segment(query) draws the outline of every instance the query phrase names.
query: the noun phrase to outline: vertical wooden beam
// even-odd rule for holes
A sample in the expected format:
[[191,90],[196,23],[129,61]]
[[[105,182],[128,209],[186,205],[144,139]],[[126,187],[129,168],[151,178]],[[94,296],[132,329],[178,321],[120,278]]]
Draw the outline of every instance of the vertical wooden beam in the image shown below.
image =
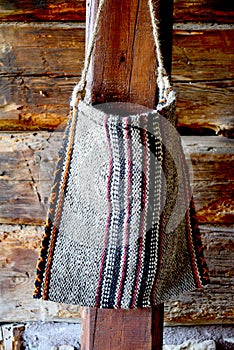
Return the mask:
[[152,335],[152,340],[151,349],[153,350],[162,349],[163,343],[163,326],[164,308],[164,304],[161,304],[156,307],[153,307],[152,310],[152,332],[151,337]]
[[[98,103],[118,101],[125,102],[127,101],[147,106],[151,108],[155,106],[156,91],[156,80],[154,72],[155,66],[155,56],[150,17],[147,0],[106,0],[100,29],[97,43],[94,54],[87,87],[91,94],[93,102]],[[95,0],[87,3],[87,42],[92,31],[98,0]]]
[[[97,43],[95,47],[87,81],[87,98],[91,99],[93,103],[99,103],[119,101],[136,103],[153,109],[157,102],[157,90],[155,73],[156,63],[154,44],[152,33],[150,16],[148,8],[147,0],[106,0],[102,17]],[[122,310],[106,310],[85,308],[83,312],[81,350],[130,350],[134,349],[145,350],[162,350],[163,330],[163,304],[158,307],[150,309]],[[155,5],[162,22],[161,38],[164,47],[163,52],[167,58],[165,65],[170,73],[171,63],[172,13],[172,0],[155,0]],[[89,40],[93,27],[99,0],[87,0],[87,18],[86,43]]]
[[82,327],[81,350],[142,350],[161,349],[160,347],[152,348],[151,331],[151,309],[119,310],[84,308],[82,316]]

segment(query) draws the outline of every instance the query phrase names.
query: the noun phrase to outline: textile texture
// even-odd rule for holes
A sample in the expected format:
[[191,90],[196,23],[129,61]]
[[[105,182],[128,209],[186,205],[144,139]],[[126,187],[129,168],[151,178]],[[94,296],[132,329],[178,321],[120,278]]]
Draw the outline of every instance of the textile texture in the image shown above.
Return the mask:
[[175,98],[172,93],[167,103],[156,110],[128,110],[121,104],[114,104],[107,110],[80,102],[67,128],[57,167],[38,266],[35,284],[35,297],[64,303],[103,308],[135,308],[150,307],[167,300],[171,297],[207,284],[209,279],[198,229],[189,181],[189,174],[179,136],[175,128]]

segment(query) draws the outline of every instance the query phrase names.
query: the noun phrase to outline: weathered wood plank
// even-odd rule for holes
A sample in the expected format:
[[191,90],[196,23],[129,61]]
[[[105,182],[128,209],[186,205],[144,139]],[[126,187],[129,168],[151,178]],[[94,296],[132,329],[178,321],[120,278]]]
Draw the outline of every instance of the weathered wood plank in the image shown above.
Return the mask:
[[65,305],[61,305],[50,302],[43,302],[32,298],[34,280],[39,247],[43,231],[43,227],[27,226],[10,226],[0,225],[0,242],[1,248],[0,265],[1,269],[0,280],[0,322],[15,322],[39,320],[53,320],[57,318],[66,319],[71,316],[76,320],[80,318],[80,311],[77,306]]
[[201,135],[222,135],[227,137],[234,138],[234,108],[231,102],[234,97],[234,80],[226,81],[205,82],[175,83],[174,85],[178,95],[177,109],[178,127],[180,133],[190,135],[194,134]]
[[202,29],[203,27],[199,30],[199,25],[194,31],[191,26],[190,30],[174,30],[173,47],[173,65],[172,69],[173,81],[193,81],[197,82],[202,81],[209,81],[228,80],[233,79],[234,73],[233,67],[234,63],[234,51],[232,42],[234,33],[232,29],[225,29],[221,30],[217,29],[211,30]]
[[51,21],[85,21],[85,0],[78,0],[80,1],[72,0],[67,1],[59,0],[52,0],[46,1],[36,0],[19,0],[15,1],[7,0],[2,0],[0,6],[0,21],[9,21],[13,20],[22,21],[36,21],[40,20]]
[[[52,130],[63,127],[68,117],[69,109],[68,105],[72,90],[79,77],[29,77],[0,77],[0,103],[2,106],[0,109],[0,130]],[[233,137],[234,129],[234,111],[230,102],[233,98],[234,92],[234,79],[233,81],[190,83],[174,83],[175,89],[178,95],[177,112],[179,130],[183,134],[214,135],[215,134],[229,137]]]
[[234,4],[232,0],[228,0],[224,1],[216,0],[174,0],[174,22],[184,22],[188,21],[197,22],[227,23],[233,23],[234,13]]
[[229,323],[233,323],[234,315],[234,299],[233,295],[234,275],[233,259],[234,245],[234,230],[233,226],[227,227],[226,226],[220,227],[205,226],[201,225],[200,227],[205,251],[205,255],[208,265],[210,271],[211,283],[207,288],[186,294],[180,298],[165,305],[166,322],[171,322],[175,324],[183,323],[194,324],[194,322],[201,323]]
[[77,77],[48,77],[44,76],[40,77],[29,77],[9,77],[0,78],[0,99],[1,103],[0,114],[0,130],[52,130],[62,127],[61,124],[68,120],[69,108],[69,101],[72,90],[79,78]]
[[[23,24],[19,23],[9,24],[0,23],[0,42],[1,47],[0,56],[0,74],[5,75],[44,75],[75,76],[80,73],[82,62],[84,55],[84,26],[79,24],[65,23],[67,24],[48,23],[36,24]],[[228,29],[205,29],[196,25],[194,31],[192,26],[189,30],[175,30],[173,41],[173,66],[172,73],[174,81],[216,81],[222,79],[233,79],[234,75],[233,71],[234,51],[232,43],[234,32],[233,25]],[[131,55],[129,51],[127,57],[123,51],[124,63],[127,66],[131,60]],[[116,59],[116,64],[119,65],[119,55]]]
[[233,202],[234,180],[233,176],[234,160],[234,141],[225,138],[213,137],[183,137],[184,147],[190,159],[192,166],[191,183],[193,186],[194,197],[197,211],[197,217],[200,224],[204,224],[208,223],[212,224],[216,223],[223,224],[230,224],[234,223],[234,206]]
[[140,349],[142,350],[155,349],[161,350],[158,346],[153,349],[151,341],[151,333],[152,329],[151,324],[151,314],[150,310],[141,309],[129,310],[117,310],[103,309],[85,308],[82,314],[82,326],[81,349],[88,350],[97,350],[101,349],[105,350],[110,349],[118,349],[123,350]]
[[[23,24],[1,25],[0,44],[2,49],[0,53],[1,70],[0,79],[0,130],[29,130],[54,129],[65,119],[68,113],[68,102],[74,85],[79,79],[84,53],[84,28],[76,24],[47,24],[28,25]],[[174,34],[172,77],[179,95],[178,104],[178,125],[183,132],[187,133],[189,128],[193,133],[220,134],[227,136],[233,136],[233,119],[234,111],[230,102],[233,98],[233,72],[234,52],[232,43],[233,30],[195,30],[190,36],[188,31],[176,31]]]
[[[42,224],[45,219],[49,193],[58,150],[62,137],[60,132],[51,133],[47,132],[32,133],[2,133],[0,137],[0,223]],[[214,223],[221,224],[234,222],[233,205],[232,196],[234,183],[233,179],[234,157],[234,150],[233,141],[222,137],[188,137],[183,137],[186,151],[191,159],[193,171],[193,181],[195,203],[197,208],[198,219],[200,223]]]
[[[0,7],[0,21],[37,21],[41,20],[48,21],[85,21],[85,0],[77,0],[79,1],[72,0],[68,1],[58,0],[38,1],[32,0],[18,0],[16,3],[9,0],[2,0]],[[225,23],[233,23],[234,15],[234,6],[232,0],[221,1],[219,0],[210,0],[206,1],[202,0],[174,0],[174,21],[177,22],[193,21],[200,22]]]
[[58,24],[60,23],[29,23],[31,24],[18,23],[8,24],[0,23],[0,75],[14,76],[31,75],[36,76],[40,75],[59,76],[73,76],[79,74],[83,64],[85,35],[84,34],[84,25],[77,23],[74,24],[70,23]]
[[57,133],[51,134],[47,132],[40,134],[0,134],[0,141],[1,145],[0,150],[1,157],[0,168],[0,190],[1,194],[0,199],[0,222],[5,223],[9,223],[9,212],[11,217],[10,223],[29,223],[39,225],[43,223],[45,218],[49,192],[59,145],[60,145],[62,135]]
[[[36,300],[32,298],[34,276],[39,247],[43,231],[43,227],[12,225],[0,225],[0,242],[1,248],[0,265],[1,269],[0,280],[1,291],[0,304],[0,322],[20,322],[40,320],[63,320],[75,322],[80,320],[80,308],[76,306],[52,303],[52,302]],[[165,304],[165,314],[164,319],[166,323],[171,325],[176,324],[234,323],[234,300],[233,296],[234,278],[233,262],[234,242],[234,233],[233,228],[225,226],[219,227],[200,225],[205,250],[205,254],[210,271],[211,277],[211,284],[206,289],[186,294],[177,299]]]

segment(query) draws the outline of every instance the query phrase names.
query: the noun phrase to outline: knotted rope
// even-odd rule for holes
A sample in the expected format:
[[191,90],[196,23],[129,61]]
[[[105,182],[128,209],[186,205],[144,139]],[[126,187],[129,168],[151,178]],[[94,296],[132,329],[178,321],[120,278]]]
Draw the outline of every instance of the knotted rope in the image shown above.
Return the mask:
[[[100,26],[101,16],[105,2],[105,0],[100,0],[99,4],[92,34],[89,43],[85,59],[84,65],[79,83],[74,87],[71,99],[71,107],[76,107],[80,98],[83,99],[85,95],[85,90],[87,79],[87,75],[93,51],[97,38],[98,33]],[[155,8],[154,10],[153,0],[148,0],[148,4],[150,12],[153,34],[156,50],[156,57],[158,65],[157,72],[158,70],[157,79],[157,83],[159,91],[159,100],[164,100],[164,92],[171,87],[170,83],[169,78],[165,69],[164,64],[159,36],[160,29],[159,28],[160,21],[156,17]]]

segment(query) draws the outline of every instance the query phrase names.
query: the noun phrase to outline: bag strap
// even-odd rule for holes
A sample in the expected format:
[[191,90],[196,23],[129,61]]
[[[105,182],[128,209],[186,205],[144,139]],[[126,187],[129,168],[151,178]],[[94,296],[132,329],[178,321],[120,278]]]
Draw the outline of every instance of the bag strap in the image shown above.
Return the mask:
[[[79,100],[83,100],[85,96],[86,92],[85,87],[86,89],[87,75],[93,51],[97,38],[98,33],[100,26],[101,16],[105,2],[105,0],[100,0],[99,4],[92,34],[89,43],[85,59],[84,65],[79,83],[74,87],[71,99],[71,107],[77,107]],[[159,91],[159,101],[164,99],[164,92],[171,89],[169,78],[165,68],[161,49],[160,38],[159,40],[160,25],[159,27],[160,21],[156,17],[155,9],[153,4],[153,0],[148,0],[148,4],[150,12],[152,28],[153,36],[155,44],[156,52],[156,56],[158,65],[157,70],[157,84]]]

